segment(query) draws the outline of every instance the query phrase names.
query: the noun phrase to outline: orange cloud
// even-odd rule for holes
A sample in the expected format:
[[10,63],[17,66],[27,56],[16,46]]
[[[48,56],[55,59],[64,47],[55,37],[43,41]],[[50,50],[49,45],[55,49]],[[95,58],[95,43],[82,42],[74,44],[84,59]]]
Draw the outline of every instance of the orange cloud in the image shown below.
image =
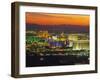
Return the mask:
[[31,24],[35,24],[50,25],[63,25],[61,24],[66,25],[76,25],[85,26],[89,26],[89,20],[90,16],[88,15],[82,15],[68,14],[60,14],[46,13],[33,13],[27,12],[26,15],[26,23]]

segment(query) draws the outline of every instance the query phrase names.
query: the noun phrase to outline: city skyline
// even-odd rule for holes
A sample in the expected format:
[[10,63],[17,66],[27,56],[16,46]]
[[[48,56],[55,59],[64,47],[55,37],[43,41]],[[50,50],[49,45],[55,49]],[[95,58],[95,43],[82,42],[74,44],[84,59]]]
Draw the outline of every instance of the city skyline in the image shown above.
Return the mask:
[[89,40],[89,17],[88,15],[84,15],[64,14],[39,13],[34,13],[26,12],[26,67],[42,66],[46,66],[63,65],[68,65],[85,64],[89,64],[89,55],[90,51]]

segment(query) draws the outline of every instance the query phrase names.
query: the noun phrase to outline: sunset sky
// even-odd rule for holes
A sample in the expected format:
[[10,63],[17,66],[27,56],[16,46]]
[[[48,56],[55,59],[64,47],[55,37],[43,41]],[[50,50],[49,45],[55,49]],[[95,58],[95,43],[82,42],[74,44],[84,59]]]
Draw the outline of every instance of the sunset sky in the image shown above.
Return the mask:
[[68,14],[55,14],[51,13],[53,14],[49,13],[35,13],[37,12],[34,13],[26,12],[26,23],[28,24],[32,24],[47,25],[72,25],[87,26],[88,28],[89,24],[89,20],[90,16],[88,15],[82,15]]

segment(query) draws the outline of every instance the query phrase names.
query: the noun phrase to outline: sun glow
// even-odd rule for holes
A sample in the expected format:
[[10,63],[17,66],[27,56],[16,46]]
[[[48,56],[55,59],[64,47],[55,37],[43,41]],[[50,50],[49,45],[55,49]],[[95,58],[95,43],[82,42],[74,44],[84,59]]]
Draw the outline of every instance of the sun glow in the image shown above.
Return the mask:
[[55,14],[51,13],[53,14],[49,13],[31,13],[27,12],[26,15],[26,23],[30,24],[34,24],[47,25],[76,25],[85,26],[89,26],[90,22],[89,24],[89,17],[91,16],[87,15],[83,15],[69,14]]

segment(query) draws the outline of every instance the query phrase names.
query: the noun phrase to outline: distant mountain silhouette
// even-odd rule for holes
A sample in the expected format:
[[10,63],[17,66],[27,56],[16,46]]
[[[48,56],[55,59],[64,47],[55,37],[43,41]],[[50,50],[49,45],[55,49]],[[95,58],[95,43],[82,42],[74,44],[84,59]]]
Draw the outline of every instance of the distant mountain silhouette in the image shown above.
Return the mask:
[[71,25],[45,25],[31,24],[26,24],[26,30],[28,31],[32,30],[30,31],[35,30],[48,30],[50,32],[60,32],[73,33],[89,33],[89,27],[87,26]]

